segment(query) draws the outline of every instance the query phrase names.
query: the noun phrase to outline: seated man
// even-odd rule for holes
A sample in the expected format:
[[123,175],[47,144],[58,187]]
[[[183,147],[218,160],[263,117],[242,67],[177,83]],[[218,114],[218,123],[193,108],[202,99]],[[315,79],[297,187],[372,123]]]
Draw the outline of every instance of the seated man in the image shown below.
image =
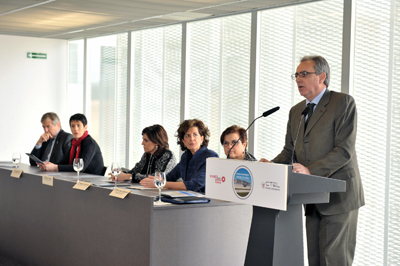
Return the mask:
[[[66,154],[68,154],[71,148],[71,141],[74,137],[72,135],[66,132],[61,129],[60,120],[57,114],[50,112],[43,115],[41,119],[42,126],[45,132],[40,137],[31,153],[43,161],[48,161],[56,164],[60,163]],[[30,159],[30,165],[36,165],[36,162]]]
[[100,175],[104,175],[105,168],[101,151],[99,146],[95,140],[89,135],[87,130],[88,126],[86,117],[82,114],[76,114],[70,117],[70,126],[73,137],[72,144],[70,150],[59,164],[54,164],[49,162],[45,162],[39,165],[42,170],[51,171],[70,172],[74,172],[73,166],[73,162],[74,158],[82,158],[84,165],[82,172],[91,174]]

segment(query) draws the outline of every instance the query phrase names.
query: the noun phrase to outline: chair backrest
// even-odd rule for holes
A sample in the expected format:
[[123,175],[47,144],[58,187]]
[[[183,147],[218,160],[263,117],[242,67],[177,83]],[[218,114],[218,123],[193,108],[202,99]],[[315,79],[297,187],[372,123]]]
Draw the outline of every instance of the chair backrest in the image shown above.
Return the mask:
[[101,174],[103,176],[105,176],[107,170],[107,166],[104,166]]

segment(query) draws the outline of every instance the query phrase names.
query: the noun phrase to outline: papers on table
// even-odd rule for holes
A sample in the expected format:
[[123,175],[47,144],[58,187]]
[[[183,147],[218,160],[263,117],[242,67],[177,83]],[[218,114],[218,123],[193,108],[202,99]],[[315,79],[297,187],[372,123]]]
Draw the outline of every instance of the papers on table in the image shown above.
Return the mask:
[[[136,183],[138,184],[134,183],[129,187],[127,188],[131,189],[144,190],[151,190],[158,191],[158,188],[147,188],[143,186],[138,183]],[[162,191],[167,190],[169,189],[167,188],[163,188]]]
[[[86,178],[84,179],[91,178],[98,178],[98,176],[91,175],[87,174],[88,175],[82,174],[81,175],[80,173],[79,178]],[[72,178],[76,178],[79,177],[75,174],[71,175],[64,175],[66,174],[62,175],[65,177]]]
[[169,192],[165,192],[161,193],[162,197],[161,199],[162,201],[176,204],[188,204],[205,203],[209,203],[211,199],[205,198],[204,199],[204,195],[201,193],[190,191],[173,191]]
[[45,174],[49,176],[61,175],[61,173],[57,172],[47,172],[43,171],[43,174]]
[[171,198],[184,197],[204,197],[204,194],[198,192],[190,191],[166,191],[161,193],[162,196],[166,196]]
[[[101,187],[113,187],[115,186],[115,182],[111,180],[101,180],[101,183],[97,183],[94,185]],[[129,186],[132,184],[128,181],[118,181],[117,183],[117,187],[120,186]]]
[[12,164],[0,164],[0,167],[12,168],[16,166]]
[[157,206],[164,206],[171,205],[171,203],[167,202],[160,201],[156,200],[155,202],[154,200],[154,205]]
[[10,168],[15,167],[15,166],[12,161],[0,161],[0,167],[5,167]]
[[44,164],[43,161],[38,158],[34,155],[27,153],[25,154],[28,155],[30,158],[31,159],[37,163],[40,164]]

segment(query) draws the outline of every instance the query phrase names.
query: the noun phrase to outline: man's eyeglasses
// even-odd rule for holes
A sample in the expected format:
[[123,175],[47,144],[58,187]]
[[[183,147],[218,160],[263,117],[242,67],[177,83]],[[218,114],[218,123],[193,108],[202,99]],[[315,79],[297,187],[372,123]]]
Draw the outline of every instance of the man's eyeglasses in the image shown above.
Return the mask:
[[[229,142],[225,141],[223,143],[224,148],[225,147],[229,147],[231,144],[233,146],[234,145],[236,141]],[[241,142],[239,139],[237,143],[241,143]]]
[[316,74],[316,72],[313,72],[303,71],[301,72],[290,75],[292,76],[290,77],[294,80],[296,80],[297,77],[304,78],[308,75],[311,74]]

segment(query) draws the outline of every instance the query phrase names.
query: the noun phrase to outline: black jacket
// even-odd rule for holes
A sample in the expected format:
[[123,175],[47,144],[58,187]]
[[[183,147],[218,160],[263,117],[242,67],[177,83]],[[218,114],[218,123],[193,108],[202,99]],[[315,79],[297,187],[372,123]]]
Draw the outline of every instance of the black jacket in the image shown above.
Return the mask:
[[[104,164],[102,154],[99,146],[95,140],[89,135],[81,142],[81,149],[78,157],[83,159],[84,166],[82,172],[87,173],[98,175],[104,175]],[[69,163],[70,152],[68,152],[62,161],[58,166],[58,170],[61,172],[74,172],[73,165]],[[75,157],[75,151],[74,152],[74,159]]]
[[[60,130],[55,140],[54,146],[50,158],[50,162],[55,164],[59,164],[63,159],[66,154],[69,154],[71,147],[71,142],[73,138],[74,137],[70,134],[60,129]],[[46,160],[43,158],[44,154],[45,151],[49,143],[50,142],[43,142],[41,148],[37,149],[34,147],[31,153],[37,157],[42,160]],[[37,163],[31,159],[30,158],[30,163],[33,167]]]

